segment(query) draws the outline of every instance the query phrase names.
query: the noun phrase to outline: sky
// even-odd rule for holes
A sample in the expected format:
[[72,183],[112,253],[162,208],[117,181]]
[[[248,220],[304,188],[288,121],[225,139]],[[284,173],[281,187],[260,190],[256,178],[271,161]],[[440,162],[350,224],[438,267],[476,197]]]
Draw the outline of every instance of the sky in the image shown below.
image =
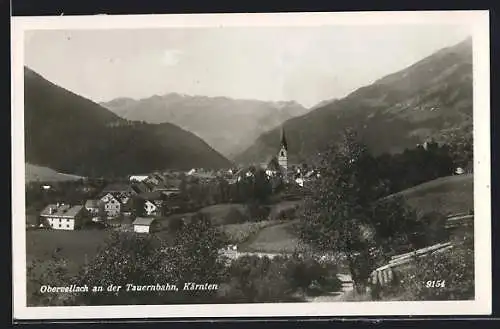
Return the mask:
[[128,97],[137,99],[174,92],[190,95],[219,96],[242,99],[255,99],[269,101],[295,101],[306,107],[311,107],[322,101],[341,97],[384,76],[405,68],[438,50],[460,42],[470,35],[467,26],[451,25],[385,26],[370,26],[253,27],[175,28],[122,30],[45,30],[27,31],[25,35],[25,65],[37,72],[50,81],[73,92],[97,102],[107,101],[120,97]]

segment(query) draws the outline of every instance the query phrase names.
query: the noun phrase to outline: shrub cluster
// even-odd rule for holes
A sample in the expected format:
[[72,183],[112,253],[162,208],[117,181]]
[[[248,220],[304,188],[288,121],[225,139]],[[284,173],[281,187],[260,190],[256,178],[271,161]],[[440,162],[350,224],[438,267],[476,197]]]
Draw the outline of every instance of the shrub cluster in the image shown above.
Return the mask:
[[342,285],[336,275],[336,268],[322,264],[312,258],[295,255],[290,257],[278,256],[272,259],[267,257],[247,256],[234,260],[229,266],[227,274],[227,282],[219,292],[220,302],[242,303],[265,302],[287,302],[303,300],[306,293],[312,294],[321,290],[338,291]]

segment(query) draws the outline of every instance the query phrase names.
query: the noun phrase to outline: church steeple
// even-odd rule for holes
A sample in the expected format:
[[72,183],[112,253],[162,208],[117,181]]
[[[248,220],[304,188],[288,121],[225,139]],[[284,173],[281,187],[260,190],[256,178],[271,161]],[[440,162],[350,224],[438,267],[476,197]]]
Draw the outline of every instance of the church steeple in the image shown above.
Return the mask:
[[285,134],[284,129],[282,126],[281,133],[281,142],[280,146],[284,148],[284,149],[288,151],[287,143]]
[[288,147],[284,131],[282,127],[281,134],[281,140],[280,149],[278,155],[278,162],[282,170],[285,177],[287,176],[288,160]]

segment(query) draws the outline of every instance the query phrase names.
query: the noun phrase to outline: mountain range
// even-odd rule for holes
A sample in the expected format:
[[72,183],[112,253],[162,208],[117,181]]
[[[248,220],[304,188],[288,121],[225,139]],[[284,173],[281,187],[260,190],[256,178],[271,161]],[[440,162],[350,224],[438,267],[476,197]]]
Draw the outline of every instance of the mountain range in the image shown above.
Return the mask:
[[189,169],[195,167],[214,168],[212,169],[230,167],[232,163],[197,136],[171,123],[151,124],[126,120],[97,104],[50,82],[37,73],[26,67],[24,71],[25,161],[31,164],[48,167],[57,171],[86,176],[118,176],[164,169]]
[[[447,141],[450,136],[460,134],[470,134],[472,130],[472,96],[473,92],[472,69],[472,39],[468,38],[459,44],[440,50],[405,69],[377,80],[373,84],[360,88],[343,98],[320,103],[308,113],[288,120],[283,125],[289,146],[289,157],[291,161],[302,161],[316,155],[338,139],[345,128],[354,128],[365,143],[374,154],[399,152],[430,139],[440,142]],[[281,128],[276,128],[262,134],[253,145],[235,157],[235,161],[241,163],[251,163],[265,161],[278,152]]]
[[154,96],[138,100],[127,98],[119,98],[99,104],[121,117],[131,120],[138,120],[150,123],[158,123],[169,122],[179,126],[195,134],[204,140],[215,149],[230,158],[247,148],[263,133],[281,125],[284,121],[307,112],[306,108],[294,101],[282,102],[269,102],[256,100],[234,99],[223,97],[192,96],[175,93],[168,93],[161,96]]
[[189,169],[194,167],[225,168],[234,165],[227,157],[242,164],[266,161],[278,151],[282,126],[286,134],[291,162],[307,161],[338,139],[345,128],[355,128],[373,154],[403,151],[427,140],[446,141],[452,136],[472,134],[472,42],[470,38],[454,46],[443,49],[400,71],[382,78],[367,86],[360,88],[343,98],[323,101],[308,110],[295,102],[268,102],[252,100],[238,100],[220,97],[189,96],[173,93],[137,100],[122,97],[99,105],[52,83],[25,66],[24,72],[25,94],[25,132],[26,162],[63,172],[84,176],[112,176],[166,169]]

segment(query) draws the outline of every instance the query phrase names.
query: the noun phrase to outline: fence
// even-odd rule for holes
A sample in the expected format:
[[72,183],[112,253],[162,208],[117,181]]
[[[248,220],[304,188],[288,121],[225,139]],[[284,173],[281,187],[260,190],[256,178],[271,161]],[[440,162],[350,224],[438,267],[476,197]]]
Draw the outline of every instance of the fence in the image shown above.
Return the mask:
[[444,252],[450,250],[453,246],[450,241],[446,243],[439,243],[431,246],[416,250],[412,252],[402,254],[391,257],[389,263],[376,269],[371,273],[370,278],[370,283],[373,285],[378,285],[385,286],[391,283],[396,276],[395,272],[403,266],[410,263],[416,258],[424,257],[438,253]]

